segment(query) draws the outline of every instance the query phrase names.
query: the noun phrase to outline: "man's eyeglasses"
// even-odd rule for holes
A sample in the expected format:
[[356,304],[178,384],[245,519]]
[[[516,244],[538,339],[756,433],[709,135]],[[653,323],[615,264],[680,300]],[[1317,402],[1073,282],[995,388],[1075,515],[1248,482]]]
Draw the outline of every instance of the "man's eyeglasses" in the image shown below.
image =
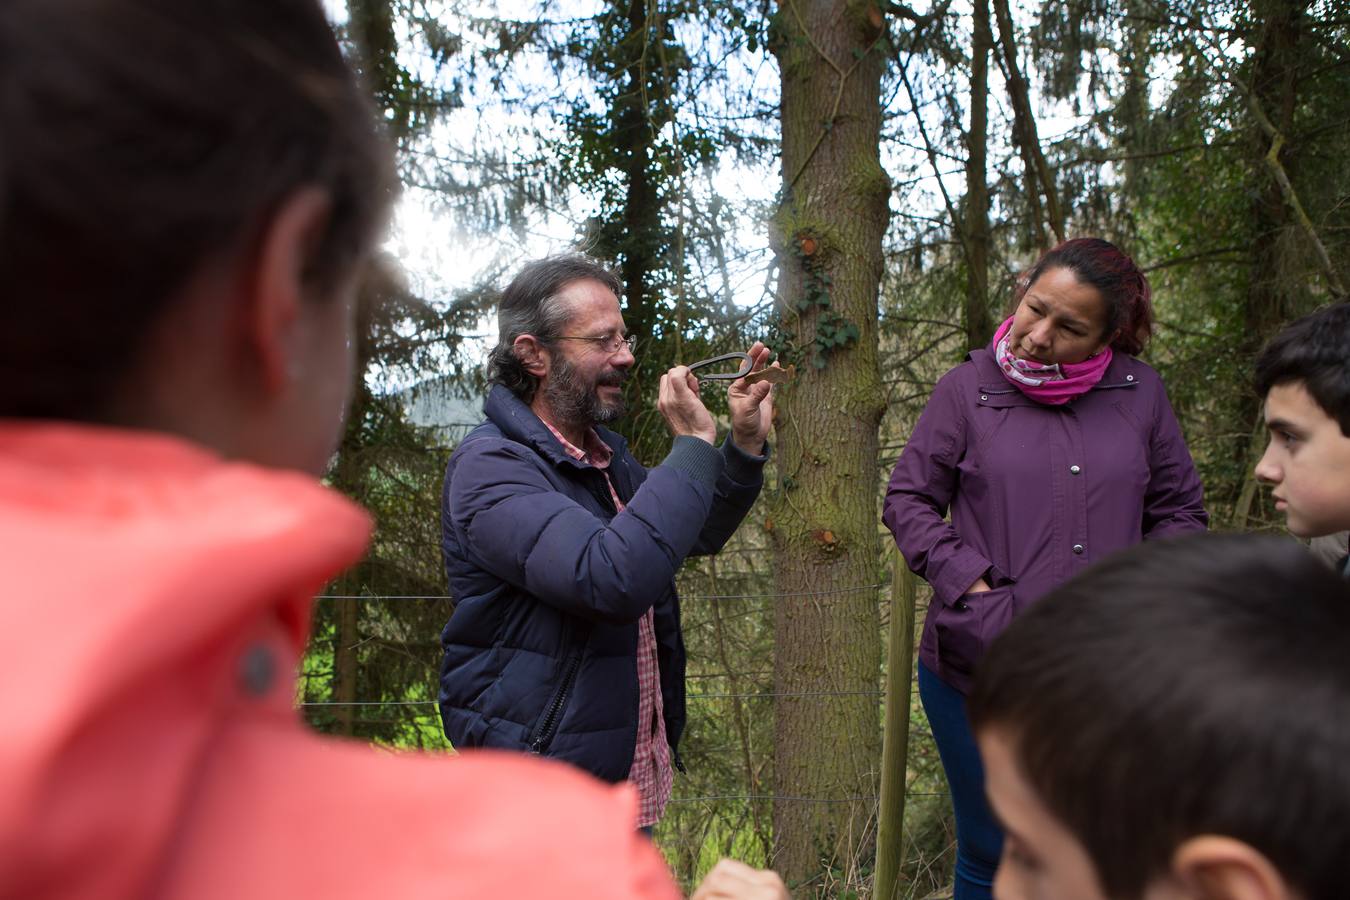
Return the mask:
[[564,340],[583,341],[595,344],[605,353],[612,354],[619,352],[621,347],[626,346],[631,354],[636,352],[637,338],[631,335],[622,337],[615,335],[610,336],[598,337],[558,336],[555,340]]

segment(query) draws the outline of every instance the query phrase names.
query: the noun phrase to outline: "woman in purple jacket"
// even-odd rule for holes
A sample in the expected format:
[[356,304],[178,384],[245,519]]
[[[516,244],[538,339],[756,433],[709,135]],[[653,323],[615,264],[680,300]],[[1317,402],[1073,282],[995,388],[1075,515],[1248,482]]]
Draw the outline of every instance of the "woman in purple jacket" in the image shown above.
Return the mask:
[[910,568],[930,583],[934,592],[920,643],[919,690],[951,788],[957,827],[956,900],[988,898],[1003,836],[986,805],[979,757],[965,717],[964,698],[975,665],[990,642],[1020,610],[1105,555],[1147,539],[1206,529],[1201,484],[1158,374],[1136,358],[1152,333],[1152,318],[1148,280],[1128,256],[1107,241],[1085,238],[1067,241],[1045,254],[1019,283],[1015,312],[997,331],[989,347],[974,351],[939,381],[891,476],[883,516]]

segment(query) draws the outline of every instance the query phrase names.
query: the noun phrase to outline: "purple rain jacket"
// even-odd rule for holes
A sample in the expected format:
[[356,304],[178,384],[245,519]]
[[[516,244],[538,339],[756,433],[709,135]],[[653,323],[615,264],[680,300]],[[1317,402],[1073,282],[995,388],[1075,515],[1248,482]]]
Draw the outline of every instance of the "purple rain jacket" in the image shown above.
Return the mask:
[[[969,689],[973,668],[991,641],[1019,611],[1100,559],[1145,539],[1206,530],[1208,520],[1200,481],[1158,374],[1134,357],[1117,352],[1099,384],[1061,407],[1037,403],[1005,379],[988,349],[979,349],[939,381],[892,473],[882,515],[909,567],[931,584],[934,593],[920,642],[920,659],[931,671],[963,693]],[[988,593],[964,593],[981,576],[992,586]]]

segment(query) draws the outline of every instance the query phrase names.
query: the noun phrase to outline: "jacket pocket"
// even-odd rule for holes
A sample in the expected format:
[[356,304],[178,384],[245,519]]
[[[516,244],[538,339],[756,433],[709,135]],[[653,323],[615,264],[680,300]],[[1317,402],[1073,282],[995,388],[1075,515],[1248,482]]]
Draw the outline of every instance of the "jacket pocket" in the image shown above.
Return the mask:
[[557,731],[581,665],[583,648],[577,648],[568,655],[562,669],[562,678],[527,739],[527,748],[531,753],[542,754],[547,751]]
[[935,606],[934,632],[937,640],[938,655],[941,666],[969,675],[992,641],[1012,620],[1015,610],[1015,601],[1011,586],[1005,585],[985,592],[964,594],[951,604],[939,603]]

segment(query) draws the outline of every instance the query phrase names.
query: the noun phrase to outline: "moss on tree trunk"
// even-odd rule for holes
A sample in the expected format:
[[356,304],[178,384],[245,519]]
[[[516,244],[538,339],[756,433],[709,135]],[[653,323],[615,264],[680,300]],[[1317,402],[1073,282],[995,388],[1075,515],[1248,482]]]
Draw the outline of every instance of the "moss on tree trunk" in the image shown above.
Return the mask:
[[775,706],[775,865],[803,896],[837,878],[852,879],[872,840],[880,753],[877,689],[879,668],[877,481],[878,427],[884,406],[877,360],[877,297],[882,268],[882,238],[888,219],[889,182],[879,162],[880,81],[884,65],[884,19],[875,4],[830,0],[789,0],[776,10],[774,51],[782,74],[782,159],[784,192],[775,227],[780,265],[779,304],[783,350],[797,358],[802,377],[780,395],[776,434],[779,483],[769,502],[777,587],[775,687],[780,696]]

